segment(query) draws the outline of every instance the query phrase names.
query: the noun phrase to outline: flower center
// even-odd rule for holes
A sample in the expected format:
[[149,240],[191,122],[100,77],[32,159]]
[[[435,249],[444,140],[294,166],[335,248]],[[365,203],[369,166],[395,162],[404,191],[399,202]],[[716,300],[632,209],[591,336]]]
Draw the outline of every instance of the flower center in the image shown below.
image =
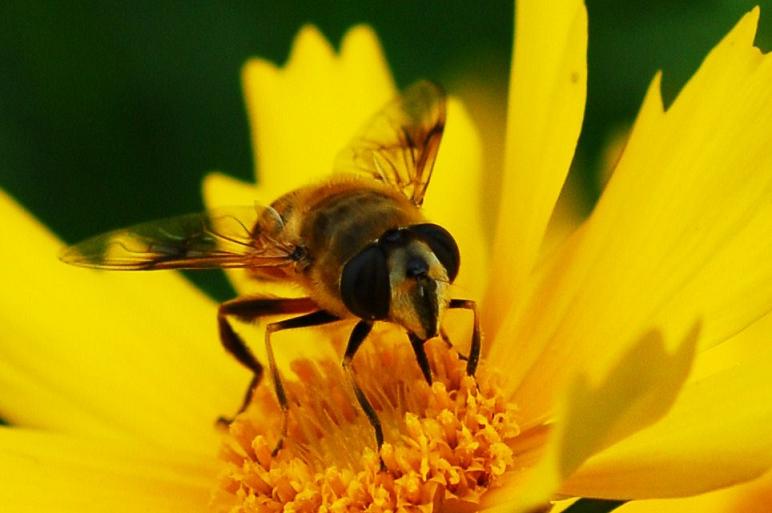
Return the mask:
[[288,434],[279,453],[271,456],[281,432],[282,415],[268,379],[262,381],[249,408],[232,423],[220,454],[226,464],[212,502],[215,510],[235,512],[324,511],[430,511],[457,501],[476,503],[504,472],[512,468],[514,459],[510,444],[519,435],[514,405],[505,400],[493,374],[482,361],[475,378],[465,375],[465,361],[438,339],[425,344],[433,372],[433,384],[429,386],[420,371],[411,348],[403,334],[394,329],[371,335],[357,354],[354,363],[356,379],[374,407],[383,426],[385,441],[378,455],[373,429],[347,384],[339,361],[295,360],[291,366],[297,377],[283,376],[290,404]]

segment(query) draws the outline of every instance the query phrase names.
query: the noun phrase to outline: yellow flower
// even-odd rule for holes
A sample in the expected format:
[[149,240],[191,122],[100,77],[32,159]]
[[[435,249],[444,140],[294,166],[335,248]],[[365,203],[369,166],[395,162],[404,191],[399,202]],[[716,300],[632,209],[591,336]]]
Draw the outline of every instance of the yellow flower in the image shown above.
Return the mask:
[[[558,248],[542,253],[544,233],[576,147],[585,100],[587,24],[585,6],[576,0],[519,2],[501,187],[482,189],[482,145],[461,103],[450,100],[447,127],[426,204],[427,215],[453,232],[464,253],[457,294],[481,300],[486,354],[475,380],[465,376],[457,355],[439,343],[429,343],[436,383],[430,388],[422,379],[402,333],[387,326],[370,337],[354,363],[365,390],[377,405],[387,433],[381,471],[370,431],[340,374],[338,347],[344,330],[295,330],[276,342],[292,403],[290,437],[277,456],[270,455],[280,419],[270,386],[263,382],[251,407],[222,436],[212,425],[217,416],[234,410],[248,378],[219,348],[213,323],[217,306],[174,273],[98,273],[54,264],[59,242],[8,197],[0,195],[0,216],[6,220],[0,245],[4,336],[0,345],[0,413],[15,426],[0,429],[1,503],[5,511],[270,511],[396,511],[449,511],[462,508],[525,511],[559,496],[641,499],[689,496],[759,477],[772,465],[770,382],[772,315],[772,202],[772,58],[752,47],[759,10],[747,14],[709,56],[672,105],[664,109],[655,76],[617,167],[592,215]],[[302,30],[284,69],[257,59],[244,68],[244,81],[261,179],[257,188],[214,173],[205,181],[206,204],[269,203],[281,193],[329,173],[334,154],[395,91],[375,36],[360,26],[347,33],[338,56],[313,27]],[[468,318],[448,319],[452,341],[468,340]],[[231,274],[240,292],[251,290],[243,275]],[[481,220],[498,219],[492,228]]]

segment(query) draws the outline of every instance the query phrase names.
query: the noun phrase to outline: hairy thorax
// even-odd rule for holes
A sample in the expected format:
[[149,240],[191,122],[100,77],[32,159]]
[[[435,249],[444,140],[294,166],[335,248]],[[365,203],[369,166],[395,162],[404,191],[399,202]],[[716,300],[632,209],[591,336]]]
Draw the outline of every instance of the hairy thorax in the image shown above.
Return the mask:
[[310,296],[314,297],[322,308],[338,316],[347,317],[351,315],[341,301],[339,292],[341,272],[345,263],[369,243],[377,239],[388,230],[421,222],[423,218],[418,208],[402,195],[392,188],[375,181],[343,176],[322,183],[301,188],[281,197],[272,205],[284,221],[284,238],[297,244],[302,250],[302,256],[291,278],[307,290]]

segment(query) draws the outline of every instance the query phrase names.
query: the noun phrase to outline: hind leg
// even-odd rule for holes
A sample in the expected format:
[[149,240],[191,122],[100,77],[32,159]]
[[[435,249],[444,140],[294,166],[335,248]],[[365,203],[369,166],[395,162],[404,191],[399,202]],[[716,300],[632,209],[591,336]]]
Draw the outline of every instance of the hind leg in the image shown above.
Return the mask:
[[250,322],[266,316],[307,312],[318,308],[314,302],[308,298],[273,298],[243,297],[222,303],[219,308],[217,318],[220,341],[225,349],[238,361],[253,373],[253,377],[245,393],[243,400],[239,409],[233,417],[219,417],[218,424],[229,424],[239,413],[243,412],[252,400],[253,391],[262,378],[263,368],[245,342],[232,328],[229,318],[234,317],[244,322]]

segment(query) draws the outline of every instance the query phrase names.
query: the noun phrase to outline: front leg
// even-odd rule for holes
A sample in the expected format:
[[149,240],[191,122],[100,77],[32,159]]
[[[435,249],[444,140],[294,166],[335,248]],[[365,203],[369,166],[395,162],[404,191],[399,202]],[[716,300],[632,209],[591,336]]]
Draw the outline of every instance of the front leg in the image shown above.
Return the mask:
[[426,341],[419,338],[412,333],[409,333],[409,338],[416,357],[416,359],[427,383],[431,386],[433,381],[431,369],[429,361],[425,351],[424,345]]
[[466,369],[467,375],[474,376],[479,360],[481,349],[481,333],[479,321],[479,317],[476,302],[472,300],[458,299],[451,299],[447,308],[454,309],[468,309],[473,311],[473,330],[470,351],[468,356]]
[[[448,305],[449,309],[471,309],[474,317],[472,338],[469,355],[466,357],[460,354],[460,358],[467,361],[466,370],[467,375],[474,376],[479,360],[481,349],[481,340],[479,320],[476,304],[473,300],[455,299],[451,299]],[[432,385],[432,377],[430,364],[425,351],[424,344],[427,340],[422,340],[412,333],[409,333],[410,342],[415,354],[417,361],[428,384]],[[441,338],[449,348],[452,345],[449,340],[446,333],[441,329]]]
[[342,364],[350,385],[353,389],[357,400],[368,419],[374,431],[378,450],[379,452],[384,440],[383,431],[381,423],[374,408],[361,389],[354,375],[352,365],[352,361],[357,351],[372,329],[373,323],[370,321],[360,320],[354,328],[349,338],[345,352]]

